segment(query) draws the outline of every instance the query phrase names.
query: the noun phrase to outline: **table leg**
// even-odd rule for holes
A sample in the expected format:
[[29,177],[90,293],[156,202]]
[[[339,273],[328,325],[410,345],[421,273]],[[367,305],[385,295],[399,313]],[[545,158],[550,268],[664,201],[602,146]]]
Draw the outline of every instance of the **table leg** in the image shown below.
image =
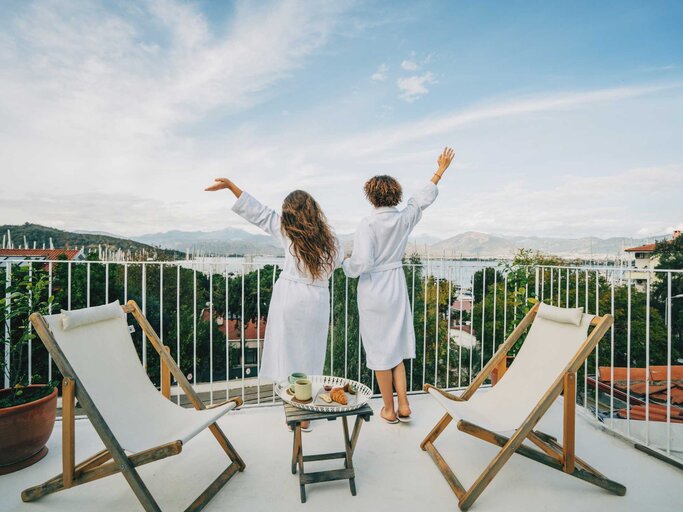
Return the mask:
[[293,433],[293,448],[291,466],[291,470],[292,474],[296,474],[297,470],[298,456],[301,449],[300,436],[297,436],[297,426],[296,423],[292,431]]
[[356,422],[353,426],[353,433],[351,436],[351,455],[353,455],[353,452],[356,451],[356,444],[358,441],[358,437],[360,434],[360,429],[363,425],[363,418],[360,416],[356,416]]
[[[344,442],[346,455],[345,460],[345,468],[352,470],[353,475],[349,480],[349,482],[351,493],[354,497],[356,494],[355,477],[355,473],[353,473],[353,469],[352,454],[353,454],[352,441],[349,435],[349,430],[347,418],[345,415],[342,419],[344,438]],[[354,427],[354,436],[356,433],[355,431],[358,424],[359,417],[357,417],[357,421]]]
[[298,446],[298,453],[297,455],[298,459],[300,482],[300,492],[301,502],[304,503],[306,502],[306,496],[305,485],[303,482],[304,468],[303,453],[302,442],[302,438],[301,423],[296,423],[295,435],[297,440],[296,442]]

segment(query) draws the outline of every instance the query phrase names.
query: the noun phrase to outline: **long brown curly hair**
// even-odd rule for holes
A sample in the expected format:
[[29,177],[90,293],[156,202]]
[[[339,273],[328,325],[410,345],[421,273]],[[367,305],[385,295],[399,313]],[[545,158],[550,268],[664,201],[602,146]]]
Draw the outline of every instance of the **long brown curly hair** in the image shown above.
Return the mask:
[[283,201],[281,228],[283,232],[292,242],[291,252],[298,260],[297,265],[303,264],[307,272],[314,280],[323,278],[334,269],[337,251],[335,240],[326,218],[319,205],[309,193],[301,190],[294,190]]

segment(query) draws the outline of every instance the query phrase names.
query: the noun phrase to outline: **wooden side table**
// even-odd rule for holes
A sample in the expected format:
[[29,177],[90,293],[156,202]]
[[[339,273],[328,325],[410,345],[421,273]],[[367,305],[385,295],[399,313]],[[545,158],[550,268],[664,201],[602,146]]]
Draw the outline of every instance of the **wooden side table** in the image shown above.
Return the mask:
[[[301,502],[306,503],[306,494],[305,485],[320,482],[348,479],[352,496],[356,496],[355,475],[352,459],[363,421],[369,421],[373,413],[372,409],[366,404],[360,408],[351,411],[339,412],[318,412],[306,411],[284,402],[286,422],[293,430],[293,449],[291,465],[292,474],[296,474],[298,464]],[[342,418],[344,445],[345,451],[310,455],[303,455],[301,424],[302,422],[319,420],[324,419],[332,422],[338,418]],[[344,459],[344,469],[331,470],[305,473],[303,463],[316,461],[336,459]],[[349,436],[349,427],[347,417],[356,416],[353,432]]]

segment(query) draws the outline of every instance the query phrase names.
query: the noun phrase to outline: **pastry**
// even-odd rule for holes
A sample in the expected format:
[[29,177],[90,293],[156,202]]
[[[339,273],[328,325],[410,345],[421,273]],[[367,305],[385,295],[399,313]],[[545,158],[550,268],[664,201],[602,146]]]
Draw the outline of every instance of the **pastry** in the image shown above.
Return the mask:
[[331,403],[332,402],[332,398],[327,394],[321,394],[320,397],[323,401],[327,403]]
[[330,393],[330,398],[334,401],[342,405],[347,405],[348,403],[346,395],[342,387],[337,387],[332,389]]
[[354,385],[348,382],[344,385],[344,387],[343,388],[345,392],[355,395],[356,394],[356,390]]

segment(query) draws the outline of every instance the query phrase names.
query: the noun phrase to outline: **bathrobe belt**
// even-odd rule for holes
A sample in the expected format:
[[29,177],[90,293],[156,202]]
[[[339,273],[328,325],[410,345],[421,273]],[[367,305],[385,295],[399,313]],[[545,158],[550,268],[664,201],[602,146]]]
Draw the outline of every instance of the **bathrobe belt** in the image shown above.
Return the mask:
[[403,264],[400,260],[396,262],[392,262],[376,266],[367,272],[368,273],[373,273],[396,269],[398,268],[402,268]]
[[295,282],[302,283],[307,285],[320,287],[324,288],[328,288],[328,281],[315,281],[308,278],[298,276],[283,272],[279,277],[279,279],[283,279]]

